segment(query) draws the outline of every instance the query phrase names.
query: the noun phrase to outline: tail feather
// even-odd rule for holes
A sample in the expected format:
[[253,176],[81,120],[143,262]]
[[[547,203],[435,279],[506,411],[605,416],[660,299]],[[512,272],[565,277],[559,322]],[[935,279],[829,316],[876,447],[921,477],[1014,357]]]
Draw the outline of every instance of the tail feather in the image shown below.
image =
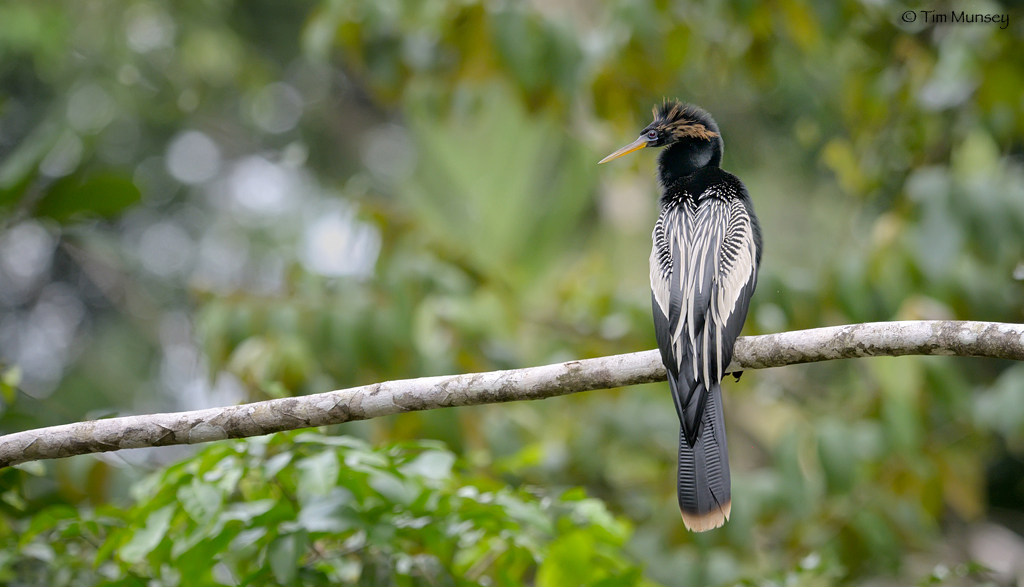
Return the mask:
[[720,527],[728,520],[731,512],[731,485],[720,385],[714,384],[707,396],[707,400],[696,442],[691,445],[681,429],[680,436],[678,480],[678,501],[683,522],[689,530],[700,532]]

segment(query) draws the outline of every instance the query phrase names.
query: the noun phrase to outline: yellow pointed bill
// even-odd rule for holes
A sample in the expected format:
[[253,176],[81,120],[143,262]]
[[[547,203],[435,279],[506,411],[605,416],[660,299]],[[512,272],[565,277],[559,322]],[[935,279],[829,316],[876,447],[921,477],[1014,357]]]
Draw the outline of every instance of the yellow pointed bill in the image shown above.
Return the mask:
[[638,150],[645,148],[647,145],[647,140],[643,135],[636,140],[609,155],[600,161],[599,164],[602,164]]

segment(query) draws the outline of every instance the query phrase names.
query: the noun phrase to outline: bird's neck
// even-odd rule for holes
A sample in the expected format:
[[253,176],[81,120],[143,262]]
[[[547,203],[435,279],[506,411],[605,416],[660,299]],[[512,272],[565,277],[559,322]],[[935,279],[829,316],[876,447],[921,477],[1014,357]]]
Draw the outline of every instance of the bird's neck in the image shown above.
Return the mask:
[[659,157],[659,176],[663,186],[667,186],[706,167],[719,167],[721,163],[721,150],[718,141],[705,141],[700,143],[680,142],[670,145],[663,150]]

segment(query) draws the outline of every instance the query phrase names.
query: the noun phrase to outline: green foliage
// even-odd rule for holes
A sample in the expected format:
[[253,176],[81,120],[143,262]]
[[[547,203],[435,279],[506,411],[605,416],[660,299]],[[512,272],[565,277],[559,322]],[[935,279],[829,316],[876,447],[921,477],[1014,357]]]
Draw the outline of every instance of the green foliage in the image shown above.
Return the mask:
[[[533,118],[499,85],[472,95],[475,104],[459,115],[443,121],[413,119],[423,158],[418,173],[400,190],[424,220],[427,228],[450,250],[466,249],[474,268],[490,279],[511,287],[523,287],[522,282],[544,274],[544,265],[559,258],[549,252],[564,250],[582,214],[594,185],[591,155],[575,141],[564,136],[550,120]],[[478,146],[493,142],[484,150]]]
[[32,511],[10,512],[4,517],[1,579],[18,584],[77,585],[107,584],[130,585],[452,585],[515,586],[536,577],[537,585],[623,586],[651,585],[622,549],[631,532],[627,522],[610,514],[602,503],[575,490],[558,497],[545,490],[513,490],[485,478],[469,475],[453,453],[437,442],[406,443],[375,449],[355,438],[306,432],[214,445],[190,459],[134,483],[127,507],[74,508],[59,504]]
[[0,394],[5,405],[6,404],[14,403],[17,388],[21,378],[20,368],[16,366],[5,366],[0,368]]
[[128,207],[138,202],[141,196],[139,190],[129,178],[115,175],[101,175],[81,181],[77,178],[67,178],[56,183],[46,195],[38,202],[35,212],[39,216],[52,218],[59,221],[68,221],[77,214],[91,214],[103,217],[116,217]]

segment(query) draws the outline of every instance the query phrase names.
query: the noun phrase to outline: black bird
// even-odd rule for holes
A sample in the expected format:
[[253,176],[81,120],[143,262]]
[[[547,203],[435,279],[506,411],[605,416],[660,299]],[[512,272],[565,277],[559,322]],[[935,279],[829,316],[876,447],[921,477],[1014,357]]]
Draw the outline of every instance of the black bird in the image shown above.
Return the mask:
[[654,229],[650,268],[655,332],[681,426],[679,451],[678,498],[683,523],[692,531],[704,531],[719,527],[731,516],[730,478],[720,384],[732,357],[734,343],[742,328],[756,283],[762,248],[761,232],[748,192],[738,178],[720,168],[724,145],[717,125],[709,113],[696,106],[667,100],[661,107],[654,107],[654,121],[644,129],[637,140],[602,159],[601,164],[646,147],[666,147],[659,156],[659,176],[662,189],[659,217]]

